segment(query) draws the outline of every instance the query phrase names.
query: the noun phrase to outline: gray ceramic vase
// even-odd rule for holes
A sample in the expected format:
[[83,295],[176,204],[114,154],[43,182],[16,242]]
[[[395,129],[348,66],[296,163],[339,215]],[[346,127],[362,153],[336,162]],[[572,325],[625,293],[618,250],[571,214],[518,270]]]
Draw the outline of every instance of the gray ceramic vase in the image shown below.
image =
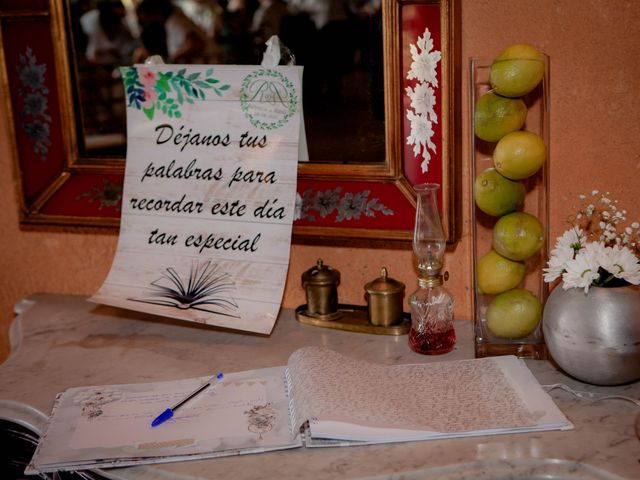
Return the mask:
[[627,286],[607,288],[601,287],[591,287],[586,295],[583,289],[575,288],[564,290],[560,284],[552,292],[545,305],[543,317],[543,332],[549,352],[554,361],[568,374],[582,381],[597,385],[617,385],[634,381],[640,379],[640,286]]

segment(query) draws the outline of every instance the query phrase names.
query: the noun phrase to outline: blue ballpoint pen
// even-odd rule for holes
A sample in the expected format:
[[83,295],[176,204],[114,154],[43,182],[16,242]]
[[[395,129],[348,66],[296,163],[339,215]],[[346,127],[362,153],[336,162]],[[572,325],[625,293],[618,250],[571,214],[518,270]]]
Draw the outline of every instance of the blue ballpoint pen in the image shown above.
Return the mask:
[[173,406],[165,410],[159,415],[151,422],[151,426],[155,427],[163,423],[173,417],[176,410],[183,405],[188,401],[203,391],[215,382],[220,380],[224,377],[222,373],[218,373],[215,377],[213,377],[206,382],[181,400]]

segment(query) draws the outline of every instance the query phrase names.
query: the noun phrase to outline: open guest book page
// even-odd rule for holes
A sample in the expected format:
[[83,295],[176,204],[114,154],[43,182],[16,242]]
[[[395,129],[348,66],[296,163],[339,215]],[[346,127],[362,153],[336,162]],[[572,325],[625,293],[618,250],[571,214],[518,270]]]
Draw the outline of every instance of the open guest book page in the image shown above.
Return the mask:
[[314,439],[341,440],[371,443],[382,443],[573,428],[571,424],[540,385],[523,361],[514,356],[508,356],[392,366],[376,364],[350,359],[325,349],[310,347],[295,351],[289,360],[287,370],[290,381],[290,391],[298,424],[308,420],[307,446],[323,446],[323,442],[314,442]]
[[228,374],[177,411],[174,417],[161,425],[152,428],[151,422],[160,413],[206,381],[209,377],[152,383],[71,388],[58,395],[47,428],[26,471],[32,473],[190,460],[309,446],[342,446],[369,443],[382,443],[573,428],[522,361],[513,356],[393,366],[374,364],[352,359],[322,347],[306,347],[293,352],[286,366]]

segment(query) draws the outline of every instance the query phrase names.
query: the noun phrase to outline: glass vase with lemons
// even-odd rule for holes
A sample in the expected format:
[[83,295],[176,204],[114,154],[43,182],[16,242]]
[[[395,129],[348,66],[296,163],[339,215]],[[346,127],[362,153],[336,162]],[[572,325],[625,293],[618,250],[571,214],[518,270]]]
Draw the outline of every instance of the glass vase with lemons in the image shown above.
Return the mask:
[[492,59],[470,59],[471,150],[473,201],[474,317],[476,353],[477,357],[511,354],[524,358],[547,358],[541,323],[542,311],[548,292],[541,270],[547,254],[548,210],[549,118],[549,58],[532,45],[517,43],[506,48]]

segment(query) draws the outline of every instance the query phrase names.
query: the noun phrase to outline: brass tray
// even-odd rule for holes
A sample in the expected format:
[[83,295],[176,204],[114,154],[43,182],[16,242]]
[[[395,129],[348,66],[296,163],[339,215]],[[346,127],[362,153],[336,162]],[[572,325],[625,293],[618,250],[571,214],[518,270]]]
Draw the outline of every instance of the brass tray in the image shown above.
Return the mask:
[[370,323],[368,319],[368,308],[364,306],[345,304],[339,304],[336,314],[321,316],[311,315],[307,314],[307,305],[303,304],[296,308],[295,313],[296,319],[301,323],[309,325],[355,332],[364,333],[386,335],[403,335],[408,334],[411,324],[410,314],[403,311],[403,321],[398,324],[390,326],[377,326]]

